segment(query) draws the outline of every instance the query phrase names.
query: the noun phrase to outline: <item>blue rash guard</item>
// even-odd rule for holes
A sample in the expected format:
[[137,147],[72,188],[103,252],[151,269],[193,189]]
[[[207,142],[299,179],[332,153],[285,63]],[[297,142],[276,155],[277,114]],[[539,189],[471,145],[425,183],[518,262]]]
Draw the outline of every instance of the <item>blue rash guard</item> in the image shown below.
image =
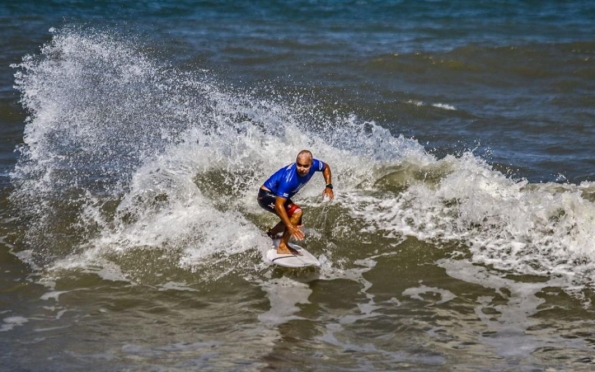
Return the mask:
[[310,180],[314,173],[323,171],[325,167],[325,163],[316,159],[312,159],[312,165],[309,171],[305,176],[301,177],[298,175],[295,162],[285,167],[280,169],[271,176],[263,185],[279,198],[289,199],[294,195]]

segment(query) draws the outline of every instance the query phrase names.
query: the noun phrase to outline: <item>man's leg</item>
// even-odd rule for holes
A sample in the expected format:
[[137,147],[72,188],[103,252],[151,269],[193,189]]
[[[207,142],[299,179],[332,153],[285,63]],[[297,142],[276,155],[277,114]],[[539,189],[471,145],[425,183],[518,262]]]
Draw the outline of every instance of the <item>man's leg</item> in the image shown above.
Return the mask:
[[[267,231],[267,235],[274,239],[280,234],[284,233],[285,229],[285,224],[280,220],[274,227]],[[288,215],[291,221],[291,216],[299,210],[301,214],[301,207],[289,199],[284,206]],[[301,217],[298,223],[301,226]]]
[[272,228],[268,231],[268,232],[272,238],[276,237],[279,234],[284,232],[285,228],[285,226],[283,222],[281,221],[277,224]]
[[[289,230],[285,229],[277,250],[277,254],[291,254],[295,252],[291,250],[287,244],[291,236]],[[295,225],[301,224],[302,211],[301,209],[297,209],[290,218],[291,223]],[[278,226],[278,225],[274,227],[276,228]]]

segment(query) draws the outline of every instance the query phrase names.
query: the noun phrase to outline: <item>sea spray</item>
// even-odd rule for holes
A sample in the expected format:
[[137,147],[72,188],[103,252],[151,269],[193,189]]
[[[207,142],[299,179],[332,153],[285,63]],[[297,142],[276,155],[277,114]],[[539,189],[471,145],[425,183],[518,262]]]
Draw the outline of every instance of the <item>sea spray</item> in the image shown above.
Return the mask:
[[[392,164],[409,153],[427,159],[431,159],[415,141],[393,136],[386,130],[372,123],[361,123],[355,116],[329,118],[312,111],[310,105],[302,105],[294,97],[286,104],[248,93],[220,87],[202,71],[191,73],[178,71],[140,52],[138,46],[120,36],[100,31],[66,28],[55,32],[53,40],[43,47],[40,55],[25,57],[16,75],[17,87],[22,93],[22,103],[29,113],[20,159],[11,177],[16,188],[11,198],[22,217],[28,219],[27,243],[39,263],[62,262],[66,267],[84,266],[108,254],[142,250],[170,250],[180,267],[191,268],[209,263],[208,258],[219,255],[219,259],[267,245],[260,232],[273,217],[258,209],[254,200],[256,189],[272,172],[292,161],[300,149],[309,148],[320,158],[332,164],[335,183],[344,189],[363,187],[386,164]],[[323,180],[317,180],[301,194],[312,201],[319,195]]]

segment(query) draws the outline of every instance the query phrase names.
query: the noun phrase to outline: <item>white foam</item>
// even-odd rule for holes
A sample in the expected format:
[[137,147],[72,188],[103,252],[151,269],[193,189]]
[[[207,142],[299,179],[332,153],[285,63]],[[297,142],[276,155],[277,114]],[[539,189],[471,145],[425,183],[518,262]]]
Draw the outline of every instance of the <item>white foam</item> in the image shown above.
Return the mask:
[[8,317],[3,319],[4,324],[2,324],[0,328],[0,332],[11,331],[14,327],[21,326],[29,321],[28,320],[28,319],[24,317],[20,316],[11,316],[13,317]]
[[275,326],[294,319],[300,319],[302,318],[294,314],[299,311],[298,304],[309,304],[308,298],[313,293],[307,284],[295,281],[284,276],[283,278],[271,280],[262,284],[262,289],[267,292],[270,303],[270,308],[268,312],[257,315],[259,320],[268,326]]
[[[430,105],[433,107],[451,111],[455,111],[456,107],[452,105],[441,103],[434,103]],[[407,100],[409,101],[405,101],[405,103],[413,105],[419,107],[425,106],[427,104],[422,101],[414,100]]]
[[405,101],[407,102],[405,103],[412,104],[419,107],[420,106],[421,106],[425,105],[423,101],[411,100],[407,100],[409,101]]
[[440,103],[436,103],[431,105],[434,107],[439,108],[446,110],[455,111],[456,109],[457,108],[451,105]]
[[424,285],[420,285],[419,287],[409,288],[403,291],[403,295],[409,296],[414,299],[422,301],[426,300],[420,295],[429,293],[431,294],[435,293],[441,296],[439,301],[434,302],[436,305],[448,302],[457,297],[451,292],[447,290],[434,287],[428,287]]
[[399,195],[386,195],[362,198],[357,192],[347,195],[352,215],[365,220],[367,231],[378,231],[400,235],[408,235],[440,244],[452,241],[467,243],[471,251],[473,262],[487,264],[505,270],[528,274],[547,275],[563,275],[573,279],[576,284],[591,284],[595,278],[595,251],[591,243],[595,238],[595,232],[591,227],[595,217],[595,205],[582,195],[593,188],[592,184],[576,185],[543,184],[533,185],[524,180],[513,180],[494,170],[482,160],[467,152],[462,158],[447,157],[439,162],[451,170],[437,183],[415,182]]
[[187,291],[194,292],[198,292],[198,290],[188,287],[187,283],[183,283],[173,282],[170,281],[160,286],[160,290],[164,291],[166,290]]
[[45,300],[53,299],[54,300],[57,302],[59,301],[59,296],[64,293],[68,293],[68,291],[53,291],[43,294],[40,298],[40,299]]

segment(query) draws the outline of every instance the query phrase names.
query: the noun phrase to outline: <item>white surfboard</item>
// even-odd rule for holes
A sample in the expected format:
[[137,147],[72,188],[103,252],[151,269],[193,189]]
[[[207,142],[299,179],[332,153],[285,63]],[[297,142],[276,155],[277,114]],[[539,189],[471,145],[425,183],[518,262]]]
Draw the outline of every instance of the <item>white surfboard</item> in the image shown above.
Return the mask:
[[273,242],[273,247],[267,251],[267,258],[273,263],[277,265],[292,268],[298,268],[312,266],[318,267],[321,265],[317,258],[310,253],[304,248],[298,245],[289,242],[290,247],[296,250],[299,254],[277,254],[277,248],[281,240],[276,238]]

